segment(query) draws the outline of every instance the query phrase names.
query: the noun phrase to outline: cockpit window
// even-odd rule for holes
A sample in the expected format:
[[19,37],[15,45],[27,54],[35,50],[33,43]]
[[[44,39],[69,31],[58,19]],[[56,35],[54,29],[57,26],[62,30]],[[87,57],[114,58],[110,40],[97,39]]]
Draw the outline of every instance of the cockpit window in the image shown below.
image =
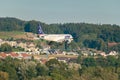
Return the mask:
[[41,36],[41,38],[44,38],[44,36]]
[[69,36],[65,36],[65,39],[69,39],[71,37]]

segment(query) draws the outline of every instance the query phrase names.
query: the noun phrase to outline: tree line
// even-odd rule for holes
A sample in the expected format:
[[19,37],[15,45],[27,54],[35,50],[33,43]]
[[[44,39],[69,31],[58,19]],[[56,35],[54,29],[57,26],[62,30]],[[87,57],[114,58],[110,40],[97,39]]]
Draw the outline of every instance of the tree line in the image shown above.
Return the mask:
[[[53,34],[71,34],[73,36],[75,44],[76,42],[78,46],[83,47],[87,47],[96,49],[105,51],[107,46],[107,43],[111,42],[115,42],[119,45],[120,39],[120,26],[119,26],[115,24],[114,25],[108,24],[96,24],[80,23],[73,23],[57,24],[48,24],[50,25],[41,22],[39,21],[31,20],[33,21],[24,21],[19,19],[13,18],[0,18],[0,31],[22,31],[35,33],[39,32],[37,31],[39,22],[42,26],[42,30],[43,28],[44,33]],[[119,48],[119,46],[116,47],[112,48],[113,49]]]

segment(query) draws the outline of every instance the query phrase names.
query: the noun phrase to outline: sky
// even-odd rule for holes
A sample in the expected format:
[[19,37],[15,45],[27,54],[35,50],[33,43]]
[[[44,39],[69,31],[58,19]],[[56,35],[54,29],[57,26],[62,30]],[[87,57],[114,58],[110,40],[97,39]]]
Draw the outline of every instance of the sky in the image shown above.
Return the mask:
[[13,17],[28,21],[31,20],[35,20],[43,22],[48,24],[55,23],[67,23],[71,22],[74,23],[81,23],[81,22],[97,24],[115,24],[120,25],[120,0],[0,0],[0,17]]

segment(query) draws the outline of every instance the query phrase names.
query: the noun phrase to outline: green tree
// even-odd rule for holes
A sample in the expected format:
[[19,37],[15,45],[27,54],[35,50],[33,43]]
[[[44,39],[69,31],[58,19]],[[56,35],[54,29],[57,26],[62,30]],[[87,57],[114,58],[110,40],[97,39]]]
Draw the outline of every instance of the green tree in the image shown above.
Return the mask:
[[46,66],[49,67],[59,65],[59,61],[55,59],[50,59],[47,63],[46,61]]
[[29,61],[26,65],[27,67],[26,72],[27,74],[26,75],[28,79],[29,79],[33,78],[37,76],[36,65],[37,64],[33,61]]
[[107,62],[108,66],[112,66],[116,67],[116,64],[117,60],[115,56],[107,56]]
[[3,52],[11,52],[12,50],[12,48],[9,44],[5,43],[0,46],[0,51]]
[[36,67],[37,72],[37,76],[44,76],[48,75],[48,70],[46,66],[45,68],[45,66],[40,64],[39,62]]
[[54,73],[51,74],[52,80],[66,80],[65,77],[60,74]]
[[96,66],[96,62],[94,58],[90,57],[83,59],[82,64],[82,65],[87,67],[92,66]]
[[77,59],[77,63],[81,64],[82,62],[82,54],[79,54],[78,58]]
[[0,63],[3,65],[0,65],[0,70],[4,72],[7,72],[9,75],[9,80],[14,80],[12,79],[18,80],[18,77],[16,73],[15,65],[13,64],[14,62],[12,61],[14,61],[11,57],[7,57],[4,62]]
[[26,24],[24,28],[25,32],[32,32],[37,34],[38,30],[37,32],[38,28],[38,22],[33,20],[31,21],[30,21]]

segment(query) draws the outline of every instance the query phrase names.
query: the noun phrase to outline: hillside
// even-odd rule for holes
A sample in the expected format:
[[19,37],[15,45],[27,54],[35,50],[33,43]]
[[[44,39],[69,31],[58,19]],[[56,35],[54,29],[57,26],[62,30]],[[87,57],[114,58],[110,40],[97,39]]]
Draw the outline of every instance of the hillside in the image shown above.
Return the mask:
[[14,31],[9,32],[5,31],[6,32],[3,31],[1,32],[0,33],[0,38],[5,40],[18,39],[32,40],[33,40],[34,36],[34,34],[29,32],[26,32]]
[[[31,20],[33,21],[24,21],[19,19],[13,18],[0,18],[0,37],[5,37],[9,36],[13,35],[12,36],[18,32],[23,32],[28,32],[37,33],[37,29],[38,23],[41,23],[44,33],[57,34],[71,34],[73,36],[75,43],[77,43],[78,46],[85,47],[94,48],[100,50],[105,50],[107,46],[107,43],[114,42],[119,43],[120,41],[120,26],[113,24],[115,25],[105,24],[96,24],[80,23],[73,23],[57,24],[50,24],[50,25],[43,23],[39,21]],[[5,34],[2,33],[5,31],[9,32],[14,31],[18,31],[14,33],[9,33],[9,35],[5,33]],[[22,35],[20,34],[22,33],[18,34],[16,34],[20,36]],[[4,35],[6,36],[3,36]]]

